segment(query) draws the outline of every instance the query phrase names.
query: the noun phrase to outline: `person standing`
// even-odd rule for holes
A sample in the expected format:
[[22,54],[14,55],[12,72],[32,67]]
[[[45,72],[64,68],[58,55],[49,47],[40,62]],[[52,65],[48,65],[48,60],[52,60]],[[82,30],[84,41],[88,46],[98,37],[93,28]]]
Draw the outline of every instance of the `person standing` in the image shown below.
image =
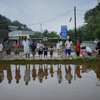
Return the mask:
[[47,46],[45,45],[43,49],[44,53],[44,59],[45,61],[45,56],[47,61],[48,50]]
[[5,49],[6,47],[7,60],[9,56],[9,60],[10,59],[11,49],[11,45],[8,39],[6,42]]
[[76,55],[79,56],[80,54],[80,46],[82,42],[81,41],[77,43],[76,48]]
[[2,52],[3,46],[1,42],[0,45],[0,53],[2,59]]
[[65,42],[65,60],[68,52],[68,59],[70,59],[71,51],[72,46],[73,44],[71,40],[70,38],[69,40]]
[[17,57],[17,53],[19,58],[20,60],[19,52],[19,48],[20,46],[18,42],[17,41],[16,39],[15,42],[13,46],[15,47],[15,60]]
[[30,57],[30,52],[29,48],[30,42],[25,38],[23,42],[22,43],[23,47],[24,45],[24,52],[27,59],[27,54],[29,59]]
[[61,60],[61,53],[62,45],[62,41],[60,40],[59,39],[57,45],[56,43],[57,51],[57,57],[59,60],[59,55]]
[[36,49],[36,45],[35,47],[34,42],[31,47],[31,52],[33,56],[33,59],[35,59]]
[[39,40],[39,43],[37,45],[38,54],[39,56],[39,60],[41,58],[42,60],[42,57],[44,45],[43,45],[41,40]]

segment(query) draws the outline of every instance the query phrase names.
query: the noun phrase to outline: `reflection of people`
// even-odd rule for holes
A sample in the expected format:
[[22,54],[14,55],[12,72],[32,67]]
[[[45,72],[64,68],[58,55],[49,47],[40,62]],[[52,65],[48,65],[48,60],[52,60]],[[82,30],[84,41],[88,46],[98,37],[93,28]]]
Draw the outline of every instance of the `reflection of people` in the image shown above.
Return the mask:
[[65,79],[69,82],[67,83],[71,84],[71,81],[73,77],[71,73],[71,67],[72,66],[68,65],[68,70],[65,64],[65,73],[66,71]]
[[61,67],[61,63],[59,68],[59,65],[57,65],[57,75],[58,83],[61,83],[62,81],[62,74]]
[[28,85],[28,83],[30,80],[31,79],[30,74],[30,64],[28,68],[26,64],[25,74],[24,79],[26,85]]
[[30,44],[28,40],[27,41],[26,37],[22,43],[23,47],[24,45],[24,52],[27,59],[27,54],[29,59],[30,58],[30,54],[29,45]]
[[8,83],[10,84],[12,80],[12,75],[11,66],[9,64],[7,67],[7,75]]
[[47,79],[48,73],[48,66],[46,64],[46,68],[44,64],[44,73],[45,79]]
[[38,76],[39,82],[42,83],[44,75],[43,69],[41,64],[40,66],[39,64]]
[[75,68],[75,73],[76,73],[78,78],[82,78],[82,76],[80,74],[80,68],[77,64],[76,70]]
[[16,83],[19,83],[20,78],[21,80],[20,69],[20,64],[17,70],[17,66],[16,64],[16,68],[15,72],[16,76],[15,75]]
[[96,75],[100,82],[100,66],[99,64],[95,70]]
[[33,79],[35,82],[35,78],[37,77],[35,66],[36,65],[33,65],[32,74]]
[[53,65],[51,63],[50,70],[51,77],[53,77],[54,72],[53,71]]
[[86,72],[86,66],[84,64],[80,70],[82,70],[82,73]]
[[4,74],[3,69],[4,68],[0,67],[0,84],[2,82],[4,78]]

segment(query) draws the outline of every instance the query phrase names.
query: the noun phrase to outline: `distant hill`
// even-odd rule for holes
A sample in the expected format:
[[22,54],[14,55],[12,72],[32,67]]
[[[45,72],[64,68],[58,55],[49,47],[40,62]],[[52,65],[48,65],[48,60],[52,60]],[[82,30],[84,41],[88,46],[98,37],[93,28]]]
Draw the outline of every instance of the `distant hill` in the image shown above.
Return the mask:
[[28,25],[23,24],[16,20],[12,22],[10,19],[4,16],[3,17],[0,13],[0,23],[8,22],[9,26],[10,25],[18,26],[18,30],[26,30],[33,31],[31,29],[26,26]]

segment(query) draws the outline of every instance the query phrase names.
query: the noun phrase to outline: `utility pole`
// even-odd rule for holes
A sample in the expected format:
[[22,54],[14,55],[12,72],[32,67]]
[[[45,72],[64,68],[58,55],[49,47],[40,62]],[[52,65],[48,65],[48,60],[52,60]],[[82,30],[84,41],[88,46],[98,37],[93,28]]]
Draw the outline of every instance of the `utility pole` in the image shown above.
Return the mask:
[[76,7],[74,5],[74,17],[75,29],[75,45],[76,43],[76,35],[77,37],[76,30]]
[[40,24],[41,34],[41,39],[42,37],[42,24]]

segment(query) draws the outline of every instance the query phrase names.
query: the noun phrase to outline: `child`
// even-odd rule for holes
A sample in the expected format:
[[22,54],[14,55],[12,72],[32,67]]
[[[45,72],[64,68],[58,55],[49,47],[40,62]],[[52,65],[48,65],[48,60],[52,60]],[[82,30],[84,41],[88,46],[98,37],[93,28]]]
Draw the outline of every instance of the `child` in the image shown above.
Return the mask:
[[57,57],[59,60],[59,55],[61,60],[61,53],[62,45],[62,41],[60,40],[59,39],[57,45],[56,43],[57,51]]
[[90,57],[92,53],[92,49],[90,47],[86,46],[87,47],[84,47],[87,53],[88,58],[90,58]]
[[11,45],[7,39],[5,47],[6,49],[7,58],[8,60],[8,56],[10,60],[11,49]]
[[83,57],[86,57],[86,52],[85,47],[82,47],[82,50],[79,52],[81,52]]
[[45,46],[43,50],[44,52],[44,60],[46,55],[46,61],[47,59],[47,53],[48,49],[46,45]]
[[95,49],[96,57],[97,58],[99,58],[99,54],[97,46]]
[[54,50],[52,45],[50,48],[50,57],[52,60],[53,56],[53,52]]
[[18,42],[17,41],[16,39],[13,46],[15,47],[15,60],[17,57],[17,53],[19,58],[20,60],[19,52],[19,48],[20,46]]
[[35,59],[36,49],[36,45],[35,47],[34,42],[31,47],[31,52],[33,55],[33,59]]
[[2,57],[2,52],[3,46],[1,42],[0,45],[0,49],[1,59]]

